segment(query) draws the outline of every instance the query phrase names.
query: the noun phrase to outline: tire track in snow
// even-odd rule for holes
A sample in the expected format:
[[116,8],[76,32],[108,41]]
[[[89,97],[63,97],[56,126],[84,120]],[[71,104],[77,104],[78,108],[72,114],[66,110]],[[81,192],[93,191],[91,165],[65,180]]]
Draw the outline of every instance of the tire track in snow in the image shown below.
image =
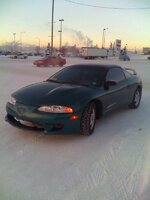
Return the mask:
[[143,161],[143,157],[147,147],[147,136],[145,137],[135,129],[133,134],[129,132],[134,129],[128,129],[124,135],[116,136],[110,146],[109,150],[101,157],[100,157],[89,166],[88,170],[88,174],[83,175],[82,187],[84,184],[84,188],[86,192],[91,192],[97,190],[100,196],[103,195],[103,199],[118,200],[141,200],[140,197],[141,193],[140,189],[143,176],[145,163]]
[[[131,135],[130,138],[130,145],[129,142],[129,137],[127,140],[128,144],[126,144],[126,139],[124,139],[124,141],[117,138],[118,142],[117,142],[115,141],[114,145],[109,152],[107,152],[103,160],[103,164],[107,171],[107,176],[109,180],[110,178],[112,184],[115,183],[112,186],[112,191],[117,193],[117,197],[119,192],[122,197],[122,199],[128,200],[132,199],[136,200],[136,199],[140,200],[139,196],[140,194],[139,190],[140,188],[141,178],[143,171],[144,166],[143,159],[144,152],[146,140],[142,136],[138,138],[137,139],[137,140],[133,142],[134,139],[136,139],[135,136]],[[118,150],[117,151],[116,142],[120,145]],[[134,143],[135,145],[136,148],[134,148]],[[138,147],[138,152],[137,149],[137,145]],[[120,144],[118,143],[122,141]],[[116,189],[117,186],[117,191]]]

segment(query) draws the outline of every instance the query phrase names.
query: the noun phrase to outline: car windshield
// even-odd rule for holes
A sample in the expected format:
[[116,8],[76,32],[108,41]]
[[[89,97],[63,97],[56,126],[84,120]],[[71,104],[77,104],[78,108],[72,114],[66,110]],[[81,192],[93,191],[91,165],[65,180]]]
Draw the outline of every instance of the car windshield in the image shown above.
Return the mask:
[[47,60],[49,58],[46,56],[41,59],[42,60]]
[[50,56],[46,56],[41,59],[43,60],[47,60],[56,59],[56,57],[52,56],[54,57]]
[[50,81],[62,83],[75,84],[89,86],[102,86],[103,81],[106,74],[106,69],[102,67],[98,67],[88,66],[89,67],[83,66],[70,66],[72,67],[67,67],[60,71],[55,74],[48,79],[47,81]]

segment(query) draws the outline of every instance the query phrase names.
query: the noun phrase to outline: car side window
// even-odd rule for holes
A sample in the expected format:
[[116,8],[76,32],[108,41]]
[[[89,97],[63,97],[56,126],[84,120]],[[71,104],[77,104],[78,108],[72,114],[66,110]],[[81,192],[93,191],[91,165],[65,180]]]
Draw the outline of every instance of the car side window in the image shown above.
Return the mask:
[[106,81],[116,81],[117,83],[122,81],[125,80],[125,76],[122,70],[122,69],[115,67],[117,68],[113,68],[109,70],[106,76]]
[[125,77],[127,78],[127,79],[131,77],[131,75],[128,71],[124,70]]

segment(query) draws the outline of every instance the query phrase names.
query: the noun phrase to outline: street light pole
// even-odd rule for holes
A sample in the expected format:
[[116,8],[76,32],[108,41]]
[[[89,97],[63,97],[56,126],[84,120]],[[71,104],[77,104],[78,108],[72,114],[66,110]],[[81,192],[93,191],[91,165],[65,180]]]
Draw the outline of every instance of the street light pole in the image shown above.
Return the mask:
[[53,53],[53,30],[54,16],[54,0],[52,0],[52,16],[51,29],[51,56]]
[[14,42],[15,44],[15,39],[16,33],[13,33],[14,37]]
[[40,38],[37,37],[36,39],[38,40],[38,45],[37,45],[40,49]]
[[37,44],[36,49],[38,56],[40,53],[40,38],[37,37],[36,39],[38,40],[38,46]]
[[21,50],[22,52],[22,34],[25,34],[25,30],[24,32],[20,32],[20,40]]
[[39,47],[40,49],[40,45],[41,41],[40,43],[40,38],[38,38],[39,42]]
[[15,39],[16,33],[13,33],[14,38],[13,51],[14,53],[15,51],[15,46],[16,40]]
[[59,47],[61,53],[62,41],[62,22],[65,20],[63,19],[58,20],[60,21],[60,30],[58,31],[60,34],[60,49]]
[[105,28],[103,29],[102,40],[102,48],[105,48],[105,31],[109,28]]

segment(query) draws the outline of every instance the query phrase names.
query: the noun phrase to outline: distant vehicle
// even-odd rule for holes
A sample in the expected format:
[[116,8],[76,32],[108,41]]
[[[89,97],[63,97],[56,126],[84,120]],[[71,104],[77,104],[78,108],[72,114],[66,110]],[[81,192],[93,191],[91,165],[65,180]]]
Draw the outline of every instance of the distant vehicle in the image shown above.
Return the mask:
[[12,59],[17,59],[17,54],[11,54],[10,57]]
[[119,66],[113,65],[79,64],[66,67],[56,73],[45,81],[27,86],[18,90],[12,94],[6,106],[7,115],[5,119],[13,125],[31,129],[42,129],[49,133],[79,133],[85,135],[91,135],[94,131],[96,120],[102,116],[125,105],[129,105],[129,108],[135,109],[139,107],[142,93],[142,83],[140,78],[135,71],[129,68],[125,69]]
[[60,56],[48,56],[44,57],[38,60],[36,60],[32,63],[38,67],[42,67],[40,66],[46,67],[50,65],[54,66],[57,65],[62,67],[62,66],[66,64],[66,59]]
[[24,59],[28,58],[27,54],[25,54],[19,53],[21,54],[17,54],[17,58],[20,59]]
[[144,47],[143,50],[144,55],[150,55],[150,47]]
[[128,61],[130,61],[130,57],[126,54],[127,55],[121,55],[120,53],[119,58],[119,60]]
[[15,59],[24,59],[28,58],[27,54],[19,53],[14,54],[10,55],[10,58]]
[[104,48],[87,47],[82,47],[81,50],[81,56],[85,59],[94,59],[99,57],[102,58],[107,58],[108,56],[108,50]]
[[149,60],[150,60],[150,56],[146,58],[148,59]]
[[34,54],[30,52],[31,53],[27,53],[28,56],[33,56]]
[[126,51],[122,50],[121,49],[119,56],[119,60],[128,61],[130,61],[130,57],[128,55]]
[[11,52],[9,51],[3,51],[2,50],[1,55],[5,55],[6,56],[11,54]]

